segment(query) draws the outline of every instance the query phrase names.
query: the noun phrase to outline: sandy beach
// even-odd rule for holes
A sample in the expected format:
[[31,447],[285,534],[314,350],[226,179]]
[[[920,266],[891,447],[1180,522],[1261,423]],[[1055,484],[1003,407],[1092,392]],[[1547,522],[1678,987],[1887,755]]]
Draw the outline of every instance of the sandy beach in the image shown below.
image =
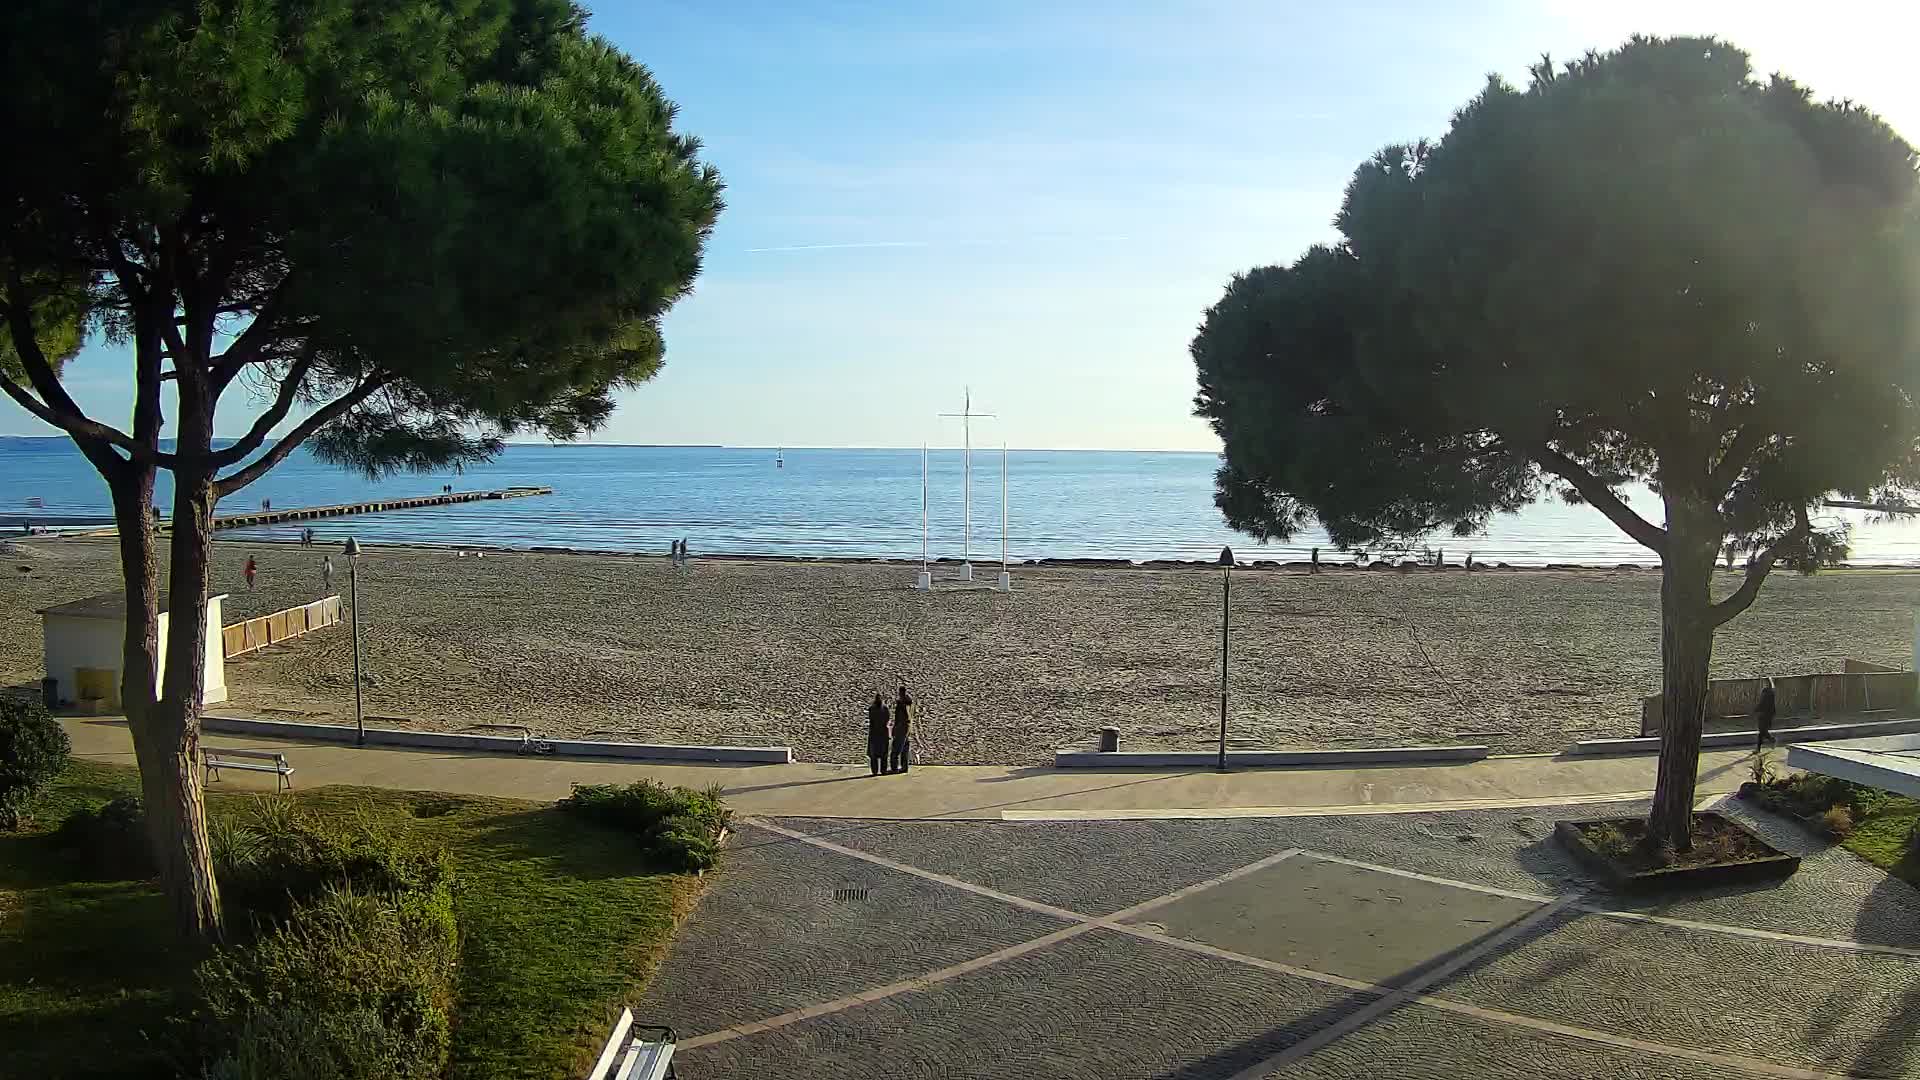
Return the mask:
[[[525,722],[544,734],[696,742],[748,740],[792,745],[802,760],[853,761],[862,757],[864,698],[905,679],[923,705],[915,743],[922,762],[1041,764],[1056,747],[1088,747],[1100,726],[1118,726],[1126,748],[1208,745],[1218,729],[1220,573],[1207,569],[1016,568],[1014,593],[945,586],[931,595],[911,591],[912,565],[704,559],[680,569],[659,557],[526,553],[461,558],[446,549],[381,547],[362,558],[360,580],[367,713],[382,725],[454,730],[477,723]],[[1240,746],[1314,747],[1484,740],[1501,752],[1558,751],[1577,738],[1637,734],[1638,697],[1658,689],[1658,573],[1646,570],[1322,573],[1262,568],[1234,573],[1231,735]],[[1907,666],[1920,572],[1848,570],[1807,578],[1776,574],[1753,609],[1720,632],[1714,666],[1716,677],[1836,670],[1844,656]],[[111,541],[34,538],[16,541],[0,591],[0,673],[10,685],[36,684],[41,672],[38,608],[119,587]],[[229,662],[227,714],[314,721],[352,717],[350,636],[344,626]],[[216,572],[229,623],[321,596],[320,548],[219,542]],[[259,560],[259,591],[248,594],[239,571],[249,554]],[[346,593],[345,561],[335,552],[337,592]]]

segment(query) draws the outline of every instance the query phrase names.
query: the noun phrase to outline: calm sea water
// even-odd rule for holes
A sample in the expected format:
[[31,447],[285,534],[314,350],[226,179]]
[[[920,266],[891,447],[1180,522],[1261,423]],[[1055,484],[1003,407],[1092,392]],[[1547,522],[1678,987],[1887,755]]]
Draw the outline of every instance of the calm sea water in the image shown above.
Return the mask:
[[[302,450],[221,508],[224,513],[256,508],[264,498],[280,508],[434,493],[445,483],[462,490],[545,484],[554,495],[314,521],[311,525],[322,539],[523,547],[543,546],[664,552],[672,540],[686,538],[693,553],[917,558],[921,551],[921,455],[918,450],[788,449],[777,468],[774,449],[737,448],[515,445],[495,461],[455,474],[407,475],[375,482],[325,465]],[[1014,451],[1006,458],[1010,513],[1005,543],[1010,558],[1212,559],[1228,543],[1244,559],[1301,559],[1317,544],[1329,560],[1338,557],[1316,531],[1287,544],[1259,545],[1225,527],[1211,501],[1216,456],[1206,453]],[[1449,560],[1506,561],[1515,564],[1653,562],[1596,510],[1550,503],[1497,519],[1483,537],[1438,540]],[[59,439],[0,439],[0,523],[9,530],[25,517],[110,516],[106,487],[69,442]],[[964,542],[963,454],[956,450],[930,454],[929,549],[934,557],[958,557]],[[1829,517],[1853,524],[1853,562],[1920,565],[1920,522],[1876,522],[1861,512],[1839,511]],[[999,452],[974,452],[972,549],[976,562],[997,562],[1001,548],[1001,458]],[[292,539],[301,525],[224,533],[234,537]],[[1657,516],[1658,500],[1642,492],[1634,504]]]

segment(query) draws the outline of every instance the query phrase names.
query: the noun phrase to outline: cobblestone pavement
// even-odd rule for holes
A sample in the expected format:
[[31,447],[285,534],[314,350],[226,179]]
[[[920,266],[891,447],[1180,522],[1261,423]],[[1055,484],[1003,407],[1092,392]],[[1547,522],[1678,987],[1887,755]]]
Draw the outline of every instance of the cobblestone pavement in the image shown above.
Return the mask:
[[1597,889],[1546,837],[1555,818],[1593,815],[1593,807],[1316,818],[1002,823],[763,819],[743,824],[719,879],[674,946],[636,1013],[680,1032],[679,1072],[691,1080],[737,1077],[1320,1078],[1481,1076],[1495,1078],[1920,1077],[1920,892],[1776,819],[1735,810],[1779,844],[1807,854],[1802,872],[1784,883],[1632,905]]

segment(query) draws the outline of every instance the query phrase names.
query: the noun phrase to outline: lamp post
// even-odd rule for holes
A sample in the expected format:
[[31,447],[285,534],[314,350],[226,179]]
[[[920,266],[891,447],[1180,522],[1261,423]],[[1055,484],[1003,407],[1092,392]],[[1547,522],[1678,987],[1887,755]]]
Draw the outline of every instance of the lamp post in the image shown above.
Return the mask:
[[1230,546],[1223,546],[1218,561],[1224,570],[1223,579],[1222,633],[1221,652],[1222,669],[1220,691],[1218,770],[1223,773],[1227,771],[1227,726],[1231,572],[1235,559]]
[[357,559],[361,550],[356,539],[350,536],[345,543],[344,552],[349,562],[351,616],[356,729],[356,746],[365,746],[361,678],[361,654],[357,596]]

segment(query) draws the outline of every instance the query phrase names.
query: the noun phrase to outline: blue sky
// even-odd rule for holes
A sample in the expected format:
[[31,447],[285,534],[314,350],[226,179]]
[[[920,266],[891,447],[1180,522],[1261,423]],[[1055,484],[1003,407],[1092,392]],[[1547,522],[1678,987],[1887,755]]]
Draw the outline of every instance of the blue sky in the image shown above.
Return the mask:
[[[1495,70],[1518,80],[1535,57],[1614,46],[1631,33],[1716,33],[1751,51],[1760,71],[1787,70],[1824,97],[1852,97],[1878,110],[1910,137],[1920,137],[1920,90],[1896,7],[1877,4],[1691,3],[1165,3],[602,3],[590,26],[651,67],[728,182],[728,201],[697,288],[667,321],[668,365],[656,381],[629,394],[597,441],[849,446],[957,444],[958,428],[935,415],[958,407],[963,386],[1000,419],[976,426],[980,442],[1032,447],[1217,449],[1211,433],[1189,414],[1194,381],[1185,348],[1198,319],[1234,271],[1287,259],[1332,233],[1330,221],[1352,167],[1382,144],[1443,133],[1448,116]],[[125,359],[105,347],[87,350],[68,372],[77,397],[106,420],[125,420]],[[0,404],[0,433],[47,432],[11,402]],[[228,405],[221,433],[244,431],[250,412]]]

